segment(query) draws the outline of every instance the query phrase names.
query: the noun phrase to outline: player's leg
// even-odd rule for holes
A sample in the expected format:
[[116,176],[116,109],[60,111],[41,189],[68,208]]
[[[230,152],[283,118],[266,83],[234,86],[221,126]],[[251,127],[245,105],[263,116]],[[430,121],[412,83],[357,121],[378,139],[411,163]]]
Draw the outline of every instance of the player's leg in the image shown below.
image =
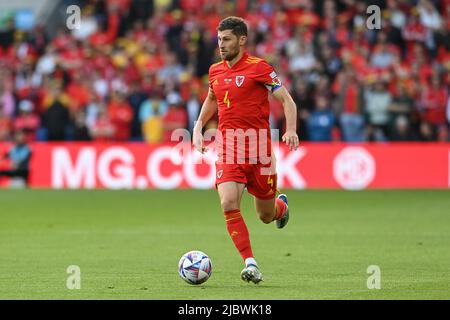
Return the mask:
[[217,187],[220,200],[221,206],[224,212],[229,211],[240,209],[240,204],[243,192],[245,188],[245,184],[231,181],[219,183]]
[[248,168],[246,175],[248,183],[247,186],[248,190],[255,198],[255,208],[260,220],[267,224],[276,221],[277,228],[283,228],[287,223],[289,219],[289,213],[287,199],[286,195],[282,194],[275,198],[277,191],[277,176],[276,172],[272,166],[263,166],[255,165]]
[[226,226],[232,240],[244,261],[249,258],[253,258],[253,255],[248,230],[240,211],[240,204],[245,185],[241,183],[233,182],[229,182],[220,183],[217,187],[220,199],[221,206],[226,220]]
[[289,212],[287,196],[281,193],[277,198],[267,199],[260,199],[255,196],[255,208],[258,215],[261,221],[267,224],[276,221],[277,228],[283,228],[287,223],[289,219]]
[[240,205],[242,196],[245,186],[243,183],[231,182],[222,182],[217,187],[223,212],[225,217],[227,229],[234,244],[244,261],[246,266],[241,273],[241,278],[247,282],[251,281],[255,283],[262,281],[262,275],[257,267],[256,259],[254,259],[248,230],[240,211]]
[[262,199],[258,199],[257,197],[254,197],[255,208],[259,218],[263,223],[268,224],[274,221],[276,216],[276,213],[275,198],[270,199],[266,200]]

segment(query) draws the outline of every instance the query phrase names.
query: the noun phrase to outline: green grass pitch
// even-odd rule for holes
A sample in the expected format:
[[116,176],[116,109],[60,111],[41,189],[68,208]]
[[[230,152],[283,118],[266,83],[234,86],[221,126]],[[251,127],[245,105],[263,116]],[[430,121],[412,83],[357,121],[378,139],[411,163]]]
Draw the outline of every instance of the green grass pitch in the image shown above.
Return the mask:
[[[254,252],[266,280],[260,285],[248,284],[239,279],[243,264],[228,235],[216,192],[188,190],[166,191],[100,191],[0,190],[0,299],[450,299],[450,192],[446,190],[382,191],[345,192],[341,191],[286,191],[290,202],[291,220],[285,229],[277,230],[274,224],[265,225],[256,218],[252,197],[246,193],[243,198],[242,211],[249,229]],[[178,261],[182,254],[193,249],[204,251],[212,258],[213,276],[203,285],[191,286],[181,280],[177,272]],[[69,265],[78,265],[81,271],[81,290],[69,290],[66,286]],[[367,268],[371,265],[379,266],[381,273],[381,289],[367,289]]]

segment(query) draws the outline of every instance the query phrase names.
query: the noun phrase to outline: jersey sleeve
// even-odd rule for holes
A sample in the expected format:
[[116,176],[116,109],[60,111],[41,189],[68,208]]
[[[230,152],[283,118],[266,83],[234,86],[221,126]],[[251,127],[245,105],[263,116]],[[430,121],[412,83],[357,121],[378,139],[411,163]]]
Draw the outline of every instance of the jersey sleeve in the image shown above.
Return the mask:
[[263,61],[259,62],[256,67],[256,71],[255,80],[260,83],[262,84],[272,93],[282,87],[282,83],[280,79],[278,77],[273,67],[263,60]]
[[214,91],[214,85],[217,85],[218,82],[217,77],[217,73],[213,70],[213,66],[211,66],[209,70],[209,79],[208,81],[210,94],[212,94],[215,98],[216,94]]
[[213,68],[214,65],[212,65],[209,69],[209,78],[208,83],[209,81],[209,89],[213,92],[214,92],[213,89],[213,83],[215,79],[215,74]]
[[213,79],[212,81],[211,76],[209,76],[209,88],[212,92],[213,90],[213,85],[212,87]]

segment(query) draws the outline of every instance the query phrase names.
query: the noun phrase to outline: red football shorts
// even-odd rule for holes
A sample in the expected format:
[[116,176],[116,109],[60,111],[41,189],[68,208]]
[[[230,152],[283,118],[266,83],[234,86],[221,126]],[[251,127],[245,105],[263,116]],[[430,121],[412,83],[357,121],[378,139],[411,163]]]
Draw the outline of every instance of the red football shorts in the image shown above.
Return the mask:
[[217,163],[216,161],[216,186],[224,182],[235,182],[245,184],[249,193],[262,200],[267,200],[272,199],[276,196],[277,186],[277,174],[270,170],[270,165],[256,164],[231,164]]

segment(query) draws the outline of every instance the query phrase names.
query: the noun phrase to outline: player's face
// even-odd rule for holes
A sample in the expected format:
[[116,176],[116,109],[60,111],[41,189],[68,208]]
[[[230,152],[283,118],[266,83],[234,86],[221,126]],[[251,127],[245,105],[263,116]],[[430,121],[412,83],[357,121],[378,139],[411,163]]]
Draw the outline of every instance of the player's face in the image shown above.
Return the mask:
[[244,36],[238,37],[234,34],[233,34],[231,30],[218,31],[218,44],[220,52],[220,55],[223,60],[230,61],[232,60],[239,54],[241,46],[241,42],[246,41],[242,38],[246,38]]

